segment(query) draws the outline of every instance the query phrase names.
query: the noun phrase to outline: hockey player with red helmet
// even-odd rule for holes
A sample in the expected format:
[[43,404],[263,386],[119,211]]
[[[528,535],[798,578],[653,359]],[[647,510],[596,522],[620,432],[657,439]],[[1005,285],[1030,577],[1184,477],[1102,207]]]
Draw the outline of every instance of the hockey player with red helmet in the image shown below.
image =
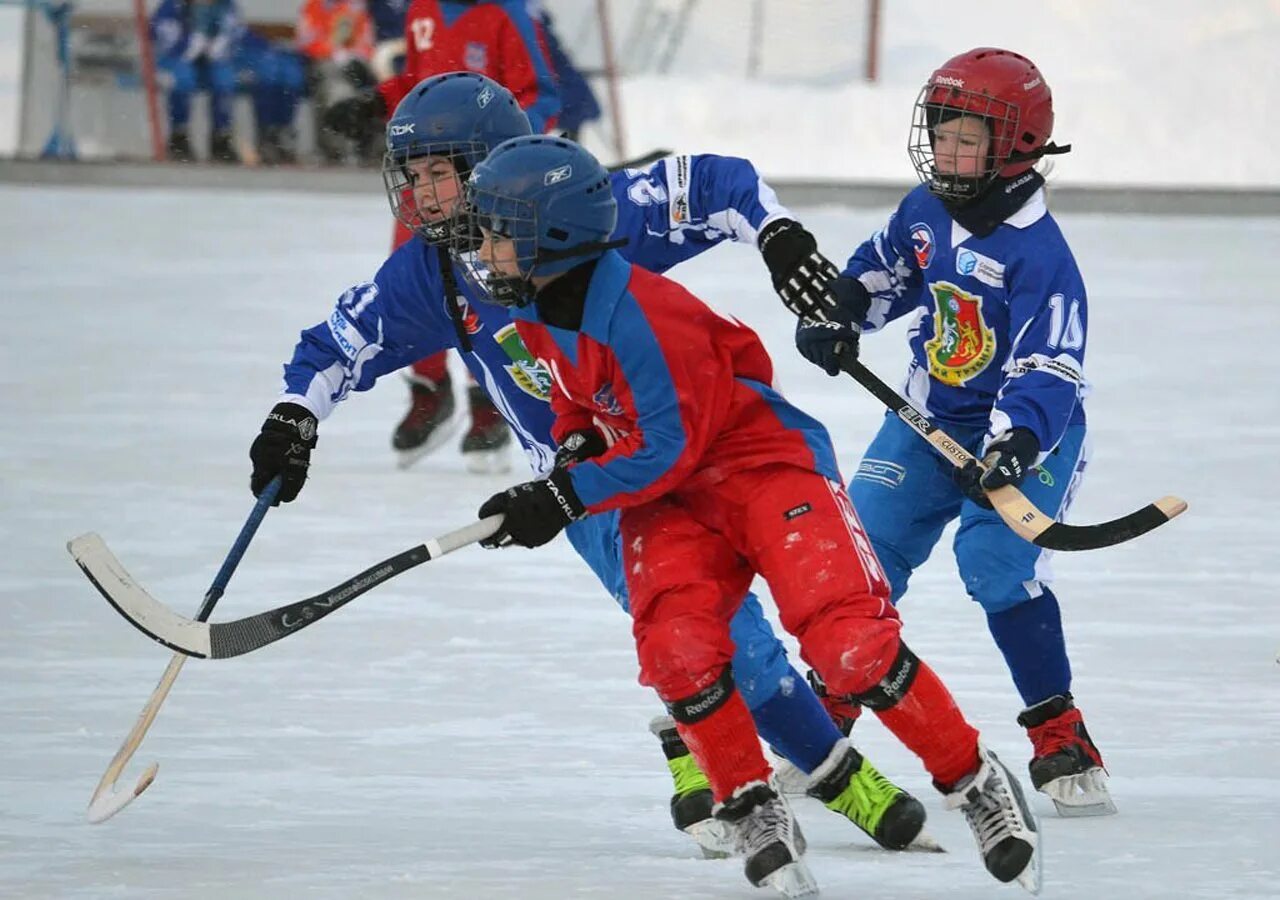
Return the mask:
[[1050,553],[1017,537],[991,509],[984,491],[1016,484],[1037,507],[1064,516],[1087,463],[1084,360],[1088,316],[1084,284],[1066,240],[1047,208],[1044,179],[1033,167],[1042,156],[1068,151],[1049,142],[1054,122],[1052,94],[1042,74],[1028,58],[1004,49],[977,48],[948,60],[932,74],[915,103],[908,152],[922,184],[904,198],[885,226],[857,249],[829,291],[836,308],[825,316],[801,316],[795,340],[802,354],[832,375],[839,373],[841,357],[856,355],[859,337],[909,313],[918,317],[908,336],[914,356],[905,379],[905,395],[985,463],[957,472],[895,416],[887,416],[848,488],[889,579],[895,604],[905,592],[910,575],[928,556],[949,521],[960,518],[954,549],[965,590],[980,604],[1026,708],[1018,717],[1034,747],[1029,770],[1035,787],[1052,798],[1062,816],[1113,814],[1103,761],[1075,705],[1058,601],[1051,587]]

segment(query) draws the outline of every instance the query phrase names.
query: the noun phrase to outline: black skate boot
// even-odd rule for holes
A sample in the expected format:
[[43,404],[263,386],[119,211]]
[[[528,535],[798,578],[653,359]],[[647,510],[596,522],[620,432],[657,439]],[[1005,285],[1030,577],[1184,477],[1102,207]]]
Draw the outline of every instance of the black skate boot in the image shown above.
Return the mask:
[[167,161],[188,163],[196,160],[186,129],[175,128],[170,132],[167,143],[166,155]]
[[915,798],[895,785],[882,775],[844,738],[835,745],[825,761],[812,774],[807,794],[821,801],[829,809],[847,818],[886,850],[904,850],[920,839],[916,849],[941,850],[931,838],[922,836],[926,815],[923,805]]
[[698,844],[705,858],[728,858],[734,851],[733,829],[712,816],[713,800],[709,782],[677,732],[674,721],[670,716],[658,716],[650,722],[650,731],[660,739],[675,788],[669,805],[674,828],[691,836]]
[[294,137],[290,128],[283,126],[270,126],[262,129],[258,148],[261,165],[268,166],[291,165],[297,162]]
[[1106,773],[1100,753],[1087,732],[1080,712],[1074,705],[1070,692],[1052,697],[1025,710],[1018,717],[1019,724],[1026,728],[1034,748],[1034,755],[1028,767],[1034,788],[1052,798],[1059,815],[1065,817],[1081,817],[1113,814],[1117,811],[1109,792]]
[[461,450],[469,471],[479,474],[508,472],[510,468],[508,448],[512,441],[510,430],[500,413],[482,388],[473,384],[467,389],[472,422],[461,443]]
[[991,751],[978,744],[980,769],[950,787],[935,784],[944,795],[946,808],[962,810],[978,845],[986,868],[998,880],[1005,883],[1016,880],[1031,893],[1038,894],[1041,886],[1041,847],[1037,818],[1027,803],[1021,787],[1016,779]]
[[739,788],[714,810],[716,818],[734,826],[736,848],[745,858],[745,875],[754,886],[770,886],[786,897],[804,897],[818,895],[818,886],[803,859],[805,840],[785,798],[764,782],[754,781]]
[[239,164],[241,160],[235,148],[231,131],[227,129],[220,129],[213,132],[211,136],[209,158],[211,162],[227,164]]
[[457,426],[451,381],[448,376],[437,383],[416,375],[408,381],[411,392],[411,407],[393,432],[392,445],[397,454],[397,463],[400,468],[406,468],[441,445]]

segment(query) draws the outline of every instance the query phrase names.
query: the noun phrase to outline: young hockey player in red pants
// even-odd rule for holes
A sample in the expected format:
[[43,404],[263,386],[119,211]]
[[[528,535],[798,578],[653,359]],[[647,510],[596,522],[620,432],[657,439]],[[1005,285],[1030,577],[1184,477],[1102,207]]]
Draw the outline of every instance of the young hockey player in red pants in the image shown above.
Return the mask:
[[[855,697],[920,757],[950,806],[964,809],[991,874],[1003,881],[1037,879],[1035,821],[1014,778],[983,745],[936,674],[903,644],[888,584],[842,486],[826,430],[772,389],[772,363],[754,331],[715,312],[676,283],[627,263],[608,243],[618,214],[605,169],[585,150],[563,139],[531,136],[506,141],[475,169],[468,186],[469,227],[459,229],[453,250],[485,297],[510,307],[526,348],[552,372],[556,440],[597,446],[598,455],[496,495],[481,507],[480,516],[503,513],[503,523],[486,545],[539,547],[580,516],[618,508],[642,683],[653,686],[670,708],[678,730],[711,783],[719,818],[733,824],[750,881],[797,897],[817,890],[802,858],[805,843],[789,808],[774,788],[747,707],[733,686],[728,622],[755,573],[769,581],[784,626],[798,638],[803,654],[834,692]],[[842,741],[823,768],[859,762]]]

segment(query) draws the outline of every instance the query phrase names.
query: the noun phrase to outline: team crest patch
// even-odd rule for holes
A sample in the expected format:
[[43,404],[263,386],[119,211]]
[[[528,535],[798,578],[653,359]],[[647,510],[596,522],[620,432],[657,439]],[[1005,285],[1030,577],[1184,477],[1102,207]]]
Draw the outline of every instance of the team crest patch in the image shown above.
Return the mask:
[[596,391],[592,398],[592,402],[603,412],[610,415],[619,416],[623,414],[623,409],[615,394],[611,383],[607,383]]
[[982,372],[991,362],[995,354],[995,336],[982,317],[982,298],[967,292],[948,282],[932,282],[929,286],[935,300],[934,335],[924,346],[931,376],[945,384],[956,386],[962,385]]
[[549,401],[551,389],[551,375],[528,351],[514,324],[508,324],[494,333],[495,340],[513,362],[504,367],[516,385],[526,393],[540,400]]
[[920,270],[924,270],[928,268],[934,258],[936,242],[931,227],[925,222],[918,222],[911,226],[910,236],[917,265]]

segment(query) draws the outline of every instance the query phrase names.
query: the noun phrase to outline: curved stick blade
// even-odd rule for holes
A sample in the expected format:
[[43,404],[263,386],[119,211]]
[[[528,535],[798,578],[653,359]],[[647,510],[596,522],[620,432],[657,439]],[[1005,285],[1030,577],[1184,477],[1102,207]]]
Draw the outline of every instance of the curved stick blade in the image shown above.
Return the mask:
[[1074,526],[1058,522],[1051,525],[1035,538],[1034,543],[1047,549],[1067,551],[1091,550],[1111,546],[1134,539],[1166,523],[1187,509],[1186,502],[1174,496],[1167,496],[1127,515],[1107,522],[1084,526]]

